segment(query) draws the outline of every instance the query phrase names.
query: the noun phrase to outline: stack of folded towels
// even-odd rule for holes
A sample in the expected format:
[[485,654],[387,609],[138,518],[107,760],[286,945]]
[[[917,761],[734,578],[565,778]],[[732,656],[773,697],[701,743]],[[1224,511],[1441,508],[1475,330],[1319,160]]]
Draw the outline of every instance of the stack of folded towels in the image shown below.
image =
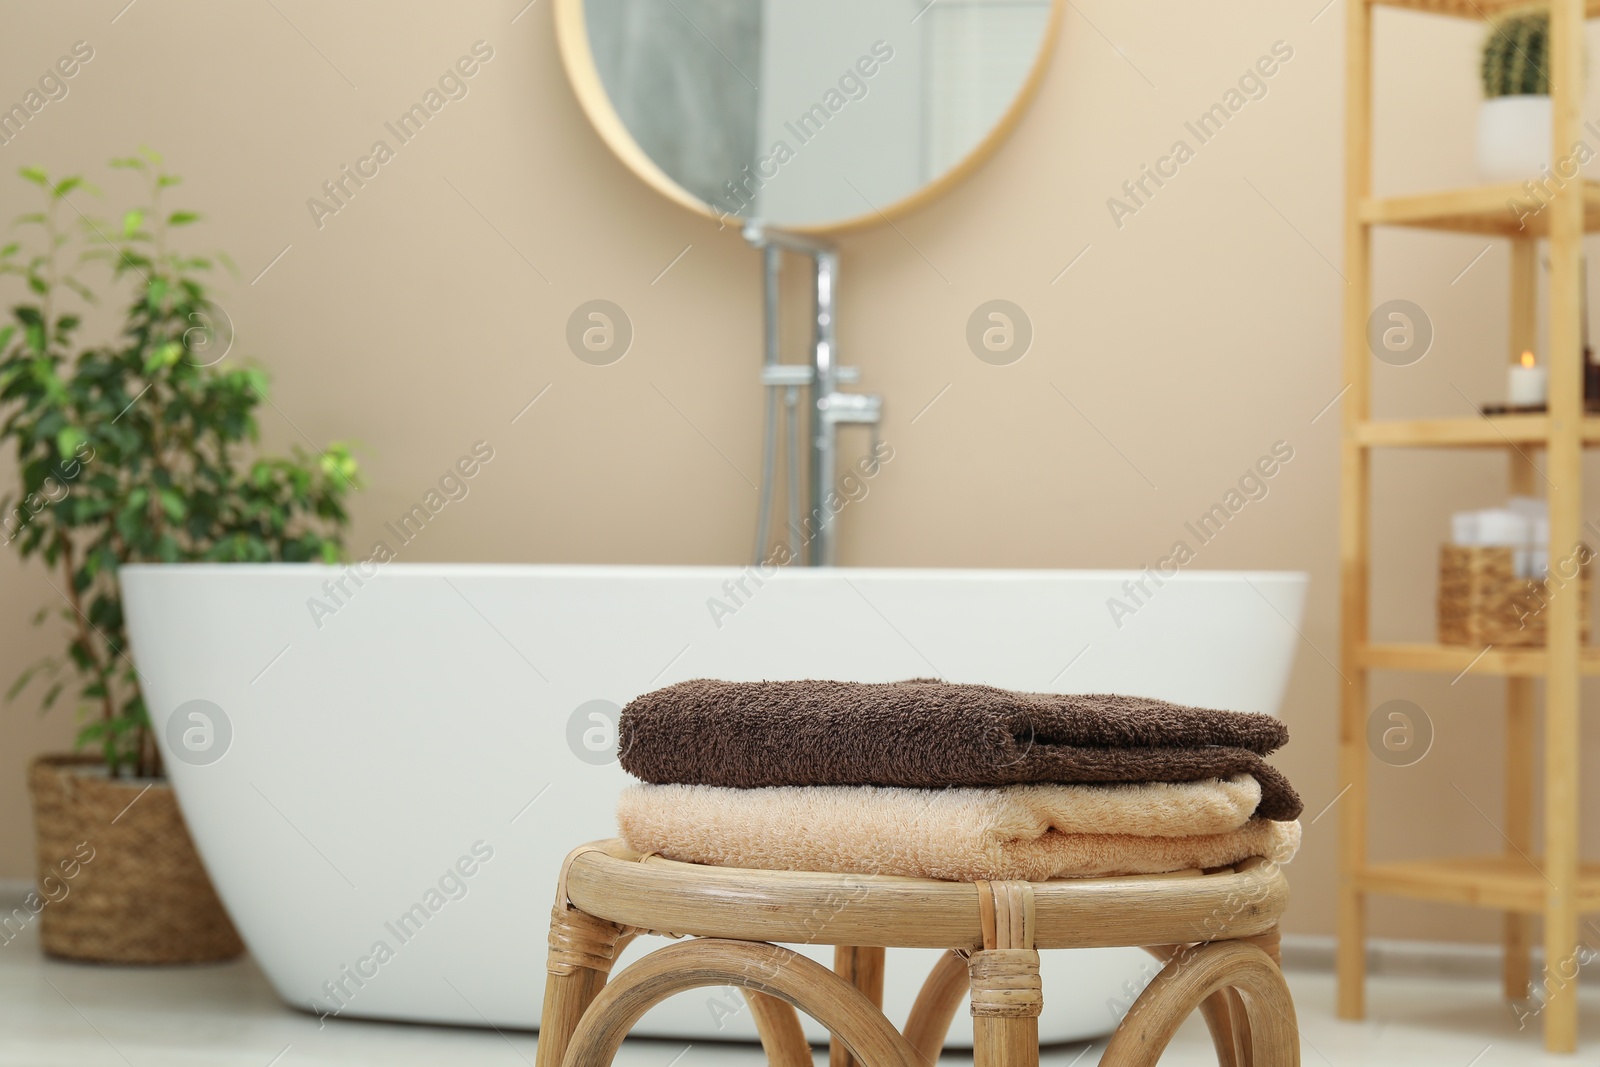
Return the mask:
[[618,806],[619,831],[629,848],[689,862],[751,868],[896,875],[957,880],[1024,879],[1144,874],[1226,866],[1255,855],[1286,863],[1299,847],[1301,801],[1286,779],[1262,759],[1288,741],[1285,726],[1272,716],[1195,708],[1129,696],[1036,694],[921,679],[883,684],[813,681],[741,683],[694,679],[645,694],[624,708],[618,732],[621,766],[645,783],[625,789]]

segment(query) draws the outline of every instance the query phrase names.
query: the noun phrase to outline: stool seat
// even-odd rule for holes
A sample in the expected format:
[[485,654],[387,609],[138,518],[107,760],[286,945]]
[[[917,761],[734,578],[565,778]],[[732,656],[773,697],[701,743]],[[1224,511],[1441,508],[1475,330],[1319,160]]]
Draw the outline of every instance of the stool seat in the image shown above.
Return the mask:
[[[608,1067],[625,1034],[652,1005],[689,988],[732,985],[742,990],[772,1067],[812,1067],[812,1058],[795,1009],[815,1016],[833,1035],[829,1067],[932,1067],[960,1002],[971,1002],[976,1067],[1038,1067],[1037,1021],[1045,1000],[1038,969],[1039,949],[1133,946],[1148,949],[1165,965],[1126,1011],[1101,1060],[1102,1067],[1144,1067],[1154,1064],[1184,1018],[1198,1009],[1208,1023],[1221,1067],[1299,1067],[1299,1043],[1292,999],[1279,969],[1277,921],[1287,906],[1288,885],[1278,865],[1256,858],[1217,870],[1126,877],[964,883],[907,877],[745,869],[687,863],[632,852],[616,839],[582,845],[565,859],[552,912],[546,988],[536,1067]],[[926,981],[903,1028],[897,1030],[881,1013],[884,950],[890,947],[947,949]],[[648,954],[607,982],[620,948],[642,932],[689,939]],[[833,971],[782,944],[834,944]]]
[[[628,927],[675,934],[775,942],[917,948],[970,948],[983,946],[980,895],[976,884],[894,876],[780,871],[709,866],[635,854],[615,839],[584,846],[570,854],[564,873],[567,899],[582,912]],[[1030,882],[1034,910],[1033,948],[1048,949],[1159,945],[1256,936],[1272,930],[1288,903],[1288,882],[1279,866],[1254,857],[1231,867],[1203,872]],[[817,901],[834,901],[837,911],[817,913]]]

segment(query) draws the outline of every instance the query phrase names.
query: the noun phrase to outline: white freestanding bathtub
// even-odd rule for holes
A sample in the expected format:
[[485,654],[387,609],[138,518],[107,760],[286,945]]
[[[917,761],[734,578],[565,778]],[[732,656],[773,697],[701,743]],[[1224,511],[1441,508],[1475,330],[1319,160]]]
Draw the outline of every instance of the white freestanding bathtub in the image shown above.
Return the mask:
[[[575,845],[614,834],[613,799],[626,779],[610,751],[613,708],[652,688],[697,676],[740,680],[818,678],[875,681],[927,676],[1037,691],[1115,691],[1228,709],[1276,712],[1291,667],[1306,580],[1304,574],[1193,572],[1128,592],[1136,572],[786,569],[768,578],[732,568],[684,567],[388,564],[359,581],[335,566],[131,565],[122,572],[133,650],[182,809],[213,880],[249,947],[285,1003],[330,1014],[530,1029],[539,1023],[548,913],[562,856]],[[1041,1040],[1066,1041],[1108,1032],[1151,968],[1139,949],[1046,953]],[[657,1006],[636,1032],[694,1038],[754,1038],[754,1026],[730,991],[696,990]],[[890,952],[885,1010],[901,1022],[934,953]],[[970,1020],[960,1012],[950,1042],[971,1044]],[[642,937],[625,960],[657,946]],[[831,948],[805,950],[828,963]]]

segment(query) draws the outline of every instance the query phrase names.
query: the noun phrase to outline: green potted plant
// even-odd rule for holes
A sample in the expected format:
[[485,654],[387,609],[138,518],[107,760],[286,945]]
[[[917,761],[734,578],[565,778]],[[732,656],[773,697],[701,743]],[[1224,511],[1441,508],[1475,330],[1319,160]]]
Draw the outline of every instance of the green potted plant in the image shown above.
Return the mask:
[[[228,959],[243,947],[211,887],[164,776],[155,730],[128,647],[117,577],[122,563],[156,561],[336,561],[342,553],[346,495],[357,485],[357,465],[343,444],[285,458],[257,455],[255,410],[267,394],[264,373],[228,357],[233,340],[228,318],[202,280],[214,260],[173,247],[173,231],[198,221],[196,213],[165,207],[164,192],[179,182],[149,150],[111,163],[143,180],[143,202],[111,223],[82,216],[69,196],[93,191],[78,176],[55,180],[34,167],[19,172],[41,195],[41,209],[16,218],[19,239],[0,248],[0,272],[20,279],[23,291],[0,335],[0,444],[14,447],[19,484],[0,499],[0,543],[41,565],[58,598],[37,620],[60,622],[66,651],[26,668],[7,693],[8,703],[28,691],[46,711],[65,694],[75,698],[83,721],[76,754],[40,757],[29,771],[36,819],[38,888],[19,910],[0,918],[0,942],[37,920],[45,951],[70,958],[145,963]],[[94,303],[88,271],[127,297],[120,336],[104,344],[81,344],[77,302]]]
[[1549,15],[1547,9],[1527,9],[1494,20],[1483,45],[1480,72],[1485,99],[1480,110],[1476,159],[1482,176],[1490,180],[1520,180],[1538,176],[1551,161],[1552,115],[1549,81]]

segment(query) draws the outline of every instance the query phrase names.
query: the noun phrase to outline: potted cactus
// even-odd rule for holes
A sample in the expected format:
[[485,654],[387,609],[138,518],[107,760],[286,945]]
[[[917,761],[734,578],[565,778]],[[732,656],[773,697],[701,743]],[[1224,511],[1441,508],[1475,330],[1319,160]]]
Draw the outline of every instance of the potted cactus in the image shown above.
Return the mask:
[[1552,107],[1549,92],[1549,17],[1547,9],[1532,9],[1513,13],[1494,21],[1482,48],[1481,74],[1485,99],[1480,112],[1477,151],[1478,166],[1483,177],[1490,180],[1519,180],[1538,176],[1551,161]]

